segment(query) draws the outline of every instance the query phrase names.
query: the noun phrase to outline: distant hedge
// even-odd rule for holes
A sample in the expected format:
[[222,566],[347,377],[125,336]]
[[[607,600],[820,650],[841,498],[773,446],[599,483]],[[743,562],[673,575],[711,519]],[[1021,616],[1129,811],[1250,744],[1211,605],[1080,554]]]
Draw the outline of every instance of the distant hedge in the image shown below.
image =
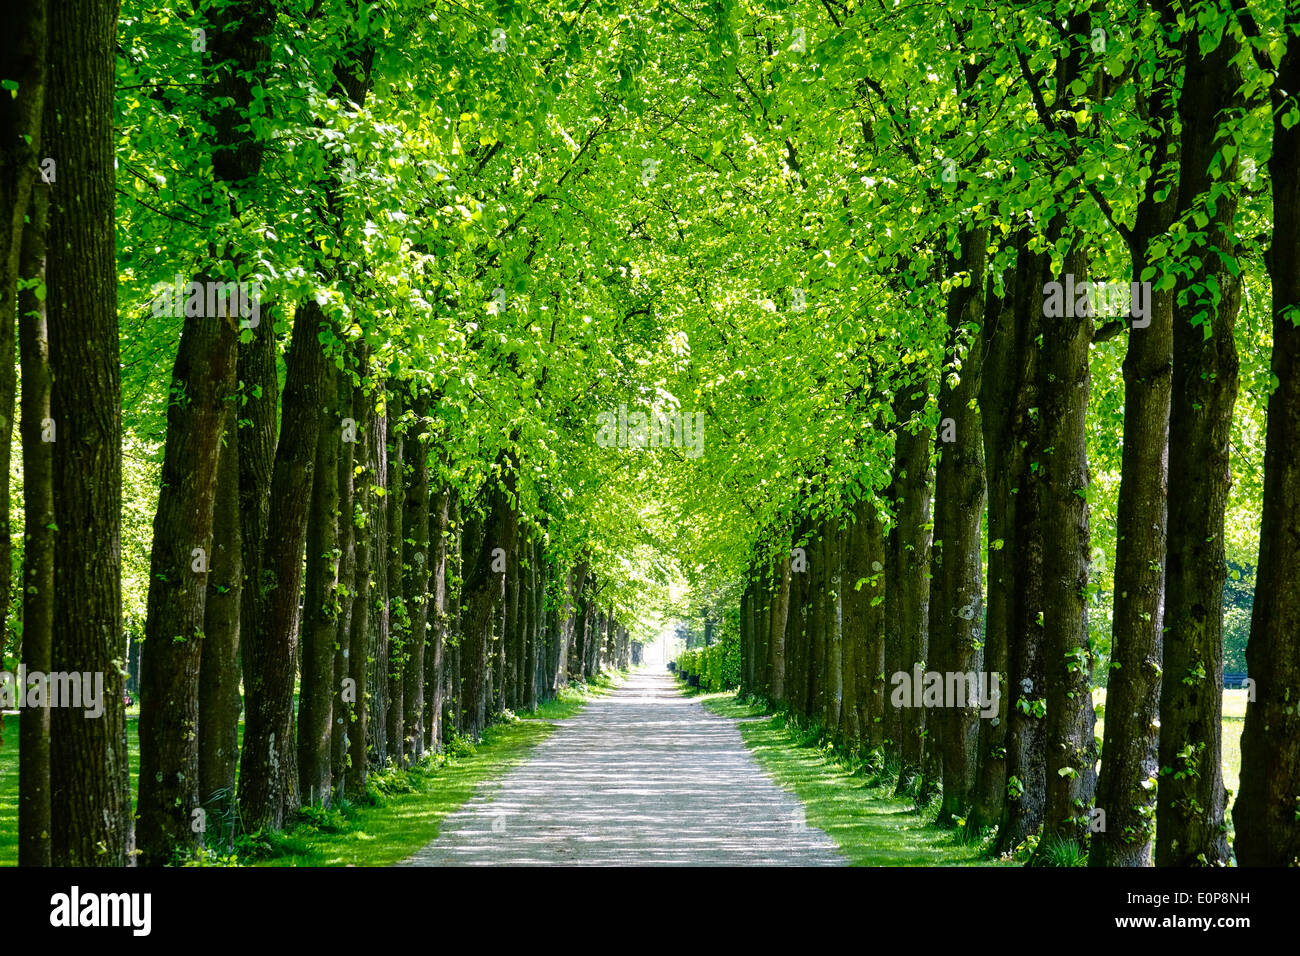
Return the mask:
[[675,671],[692,686],[697,686],[708,691],[722,691],[736,688],[739,683],[741,662],[738,636],[725,634],[720,642],[708,648],[700,648],[684,651],[675,659]]

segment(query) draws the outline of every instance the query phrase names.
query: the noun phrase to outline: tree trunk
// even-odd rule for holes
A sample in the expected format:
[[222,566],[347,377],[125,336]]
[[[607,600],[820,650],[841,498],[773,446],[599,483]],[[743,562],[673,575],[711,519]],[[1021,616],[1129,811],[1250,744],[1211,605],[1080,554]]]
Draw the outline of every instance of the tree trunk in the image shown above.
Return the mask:
[[[1158,791],[1156,866],[1210,866],[1228,863],[1221,753],[1223,588],[1225,579],[1224,514],[1230,483],[1230,442],[1238,379],[1238,361],[1233,331],[1241,299],[1241,282],[1227,264],[1237,252],[1232,230],[1237,206],[1235,190],[1218,188],[1209,166],[1219,160],[1219,136],[1241,107],[1239,69],[1231,64],[1240,49],[1228,30],[1211,53],[1200,53],[1201,30],[1185,32],[1186,67],[1179,111],[1183,134],[1180,156],[1178,214],[1207,216],[1199,265],[1175,289],[1188,300],[1174,306],[1169,485],[1179,504],[1168,514],[1166,619],[1160,711],[1159,762],[1163,772]],[[1237,160],[1223,164],[1222,181],[1236,178]],[[1217,304],[1204,290],[1218,287]]]
[[810,540],[808,550],[809,572],[808,614],[809,676],[809,699],[807,703],[807,714],[812,721],[822,722],[826,711],[826,675],[828,658],[826,614],[827,606],[825,595],[829,586],[829,566],[826,555],[825,521],[818,521],[815,539]]
[[[21,437],[23,453],[24,498],[23,623],[22,662],[27,672],[50,673],[55,613],[55,512],[52,435],[47,429],[52,422],[51,399],[52,384],[45,300],[37,297],[34,287],[18,294],[22,395]],[[47,705],[25,708],[19,723],[18,865],[50,867],[53,825],[50,786],[50,709]],[[43,184],[32,193],[30,221],[22,235],[20,272],[24,278],[45,281],[45,246],[49,193]]]
[[298,600],[301,588],[307,517],[328,361],[317,338],[325,317],[313,298],[299,305],[288,358],[281,433],[273,470],[263,580],[266,596],[259,622],[245,643],[247,672],[245,733],[240,766],[240,806],[242,823],[247,831],[282,826],[285,806],[294,802],[297,781],[287,765],[292,761],[293,694],[298,640]]
[[[768,698],[776,706],[782,706],[786,700],[785,670],[786,664],[785,635],[789,610],[791,578],[791,565],[787,548],[784,553],[778,557],[774,579],[771,621],[769,628],[768,667],[769,679]],[[784,540],[788,545],[788,534]]]
[[[891,683],[894,672],[912,674],[915,666],[927,660],[930,589],[930,429],[923,424],[923,413],[929,397],[926,383],[902,387],[894,399],[894,414],[899,425],[895,432],[894,467],[889,493],[897,520],[891,535],[885,586],[894,593],[889,620],[897,621],[898,667],[890,672]],[[894,708],[891,701],[890,714],[896,714],[897,739],[900,767],[897,794],[909,793],[921,768],[926,713],[923,707]]]
[[466,610],[462,641],[463,651],[461,659],[465,721],[464,732],[476,740],[480,738],[487,721],[490,689],[487,678],[494,620],[500,609],[503,593],[504,565],[500,551],[505,533],[506,514],[509,506],[503,491],[498,487],[489,493],[486,518],[473,517],[470,524],[482,529],[481,533],[466,534],[466,540],[473,550],[465,551],[464,602]]
[[[1045,860],[1055,841],[1070,841],[1085,847],[1096,783],[1095,717],[1092,704],[1092,657],[1087,628],[1087,591],[1090,544],[1087,501],[1089,483],[1086,436],[1087,408],[1090,388],[1089,353],[1092,331],[1091,308],[1078,309],[1074,317],[1044,318],[1037,394],[1041,427],[1039,501],[1044,550],[1043,579],[1043,610],[1047,647],[1045,672],[1047,705],[1047,783],[1044,825],[1034,860]],[[1088,258],[1078,247],[1066,255],[1062,275],[1052,277],[1064,285],[1072,274],[1077,287],[1087,272]],[[1065,213],[1061,213],[1048,230],[1053,241],[1065,231]]]
[[827,582],[823,595],[825,604],[826,654],[824,707],[822,713],[822,724],[828,734],[835,735],[839,729],[844,690],[842,623],[840,600],[842,573],[842,533],[837,520],[827,520],[823,525],[823,560],[826,566]]
[[1296,815],[1300,774],[1300,719],[1295,702],[1300,698],[1300,599],[1295,582],[1300,581],[1300,168],[1293,159],[1300,154],[1300,124],[1286,128],[1283,120],[1300,90],[1300,9],[1293,5],[1288,12],[1289,42],[1279,70],[1279,88],[1290,93],[1286,107],[1275,108],[1271,169],[1274,231],[1269,263],[1273,287],[1273,335],[1272,372],[1279,384],[1269,398],[1260,553],[1247,661],[1255,698],[1248,703],[1242,743],[1241,792],[1233,811],[1238,862],[1245,866],[1295,866],[1300,864],[1300,820]]
[[388,479],[387,578],[389,610],[389,652],[387,656],[387,680],[386,737],[388,745],[387,755],[398,766],[404,766],[406,757],[404,685],[412,638],[412,596],[408,590],[404,570],[405,532],[404,522],[407,492],[406,472],[409,461],[415,458],[415,443],[413,437],[407,442],[408,426],[395,427],[403,412],[400,393],[395,387],[391,393],[389,418]]
[[361,406],[355,403],[352,375],[346,371],[337,376],[337,400],[341,434],[337,468],[338,496],[338,577],[337,594],[338,616],[335,634],[330,742],[331,778],[336,797],[346,796],[347,757],[350,697],[346,683],[350,676],[351,625],[356,587],[355,456],[358,443],[361,439],[361,426],[357,420]]
[[338,621],[338,459],[343,437],[341,418],[337,412],[338,372],[331,361],[327,365],[322,386],[318,436],[312,481],[311,510],[307,521],[305,585],[301,639],[301,669],[297,731],[297,756],[300,799],[307,805],[328,805],[333,790],[332,754],[334,651]]
[[348,758],[345,789],[349,799],[356,802],[364,798],[366,791],[369,703],[368,699],[371,631],[370,610],[375,599],[372,593],[373,577],[374,536],[372,532],[373,501],[377,470],[378,422],[373,395],[367,394],[370,376],[368,349],[363,346],[360,351],[358,372],[359,380],[353,391],[353,408],[358,417],[358,438],[361,457],[360,468],[355,477],[356,514],[362,519],[358,525],[354,519],[355,583],[352,599],[353,605],[348,643],[348,677],[350,682],[346,729]]
[[[953,288],[948,297],[948,339],[939,406],[941,446],[936,478],[934,527],[935,569],[930,608],[930,650],[933,668],[944,674],[945,687],[951,675],[980,672],[983,614],[981,550],[981,527],[985,497],[984,470],[980,416],[974,401],[979,391],[983,345],[979,327],[983,323],[986,229],[968,229],[961,235],[961,256],[949,263],[951,273],[965,273],[963,284]],[[967,811],[974,781],[978,712],[966,693],[966,700],[947,700],[939,714],[930,714],[930,722],[939,724],[943,762],[943,796],[937,822],[947,826]],[[955,441],[945,438],[955,431]]]
[[48,24],[45,0],[35,0],[12,9],[0,45],[0,76],[17,85],[10,96],[0,96],[0,166],[6,173],[0,176],[0,661],[4,660],[12,582],[12,547],[10,517],[10,471],[16,390],[15,337],[14,317],[20,267],[24,260],[22,240],[39,163],[48,58],[46,45]]
[[810,549],[806,537],[810,526],[807,519],[801,519],[794,530],[791,563],[790,609],[787,615],[786,638],[787,670],[787,693],[790,711],[800,717],[807,715],[809,708],[809,678],[808,669],[809,649],[808,598],[811,582],[807,553]]
[[867,582],[863,587],[866,634],[857,658],[857,699],[861,732],[864,742],[869,749],[876,750],[884,746],[885,666],[884,543],[883,532],[875,502],[871,500],[863,511],[863,530],[866,553]]
[[199,796],[208,832],[218,831],[220,847],[233,846],[236,818],[235,789],[239,755],[238,728],[241,711],[239,646],[240,634],[240,612],[243,584],[242,549],[239,508],[239,457],[236,394],[226,397],[221,426],[223,442],[218,463],[214,510],[214,535],[201,646],[198,697],[198,760]]
[[1010,347],[1016,363],[1003,373],[1014,377],[1007,436],[1001,455],[1008,484],[994,486],[1012,497],[1005,520],[1010,525],[1006,561],[1016,568],[1011,577],[1010,623],[1008,627],[1007,684],[1003,690],[1007,713],[1005,800],[998,832],[997,852],[1005,853],[1019,846],[1042,825],[1046,796],[1044,639],[1042,619],[1042,584],[1043,542],[1039,512],[1039,472],[1030,468],[1030,458],[1043,445],[1037,429],[1040,418],[1036,388],[1040,350],[1037,343],[1042,321],[1044,283],[1049,278],[1047,253],[1032,253],[1023,239],[1013,282],[1012,317],[1015,329]]
[[417,391],[411,402],[416,421],[406,443],[410,465],[404,508],[403,526],[405,541],[405,586],[410,633],[403,691],[405,735],[404,749],[411,763],[423,758],[425,735],[424,721],[425,665],[428,615],[430,511],[430,479],[427,444],[420,437],[427,434],[428,394]]
[[843,699],[840,717],[839,737],[855,750],[865,742],[868,726],[864,719],[869,708],[859,698],[859,693],[869,693],[868,662],[871,653],[866,615],[869,600],[870,564],[871,559],[866,515],[871,503],[864,497],[854,502],[850,523],[841,533],[843,541],[842,567],[841,630],[843,681]]
[[[1015,407],[1016,369],[1020,357],[1015,351],[1015,326],[1011,312],[1014,304],[995,295],[991,283],[986,297],[984,335],[986,344],[979,399],[986,469],[988,532],[987,568],[988,580],[983,670],[997,679],[999,699],[996,717],[979,722],[976,776],[965,829],[977,839],[984,828],[999,824],[1006,787],[1007,674],[1016,569],[1012,559],[1013,519],[1015,500],[1013,477],[1009,470],[1011,418]],[[1023,240],[1018,249],[1025,251]]]
[[[388,513],[393,501],[389,485],[388,450],[388,430],[393,420],[391,405],[384,404],[384,413],[380,415],[377,404],[373,417],[374,425],[370,438],[372,449],[370,453],[374,468],[371,493],[372,509],[369,514],[370,556],[373,582],[369,618],[367,677],[368,694],[364,697],[367,713],[367,754],[370,767],[382,767],[387,758],[388,668],[389,664],[391,615],[389,607],[388,556]],[[382,398],[376,395],[375,402],[383,402]]]
[[58,532],[54,551],[56,601],[53,630],[52,670],[103,673],[103,715],[92,719],[81,708],[53,707],[50,720],[51,764],[52,863],[56,866],[124,866],[133,842],[120,662],[125,656],[121,612],[121,421],[114,199],[114,66],[118,4],[113,0],[72,0],[49,5],[48,59],[60,67],[51,71],[43,117],[46,154],[57,161],[57,175],[51,191],[47,260],[47,299],[52,397],[54,496]]
[[[1107,678],[1104,743],[1095,803],[1106,824],[1092,827],[1089,864],[1100,866],[1151,866],[1158,773],[1158,712],[1162,659],[1168,489],[1168,433],[1171,397],[1173,290],[1157,291],[1154,280],[1148,327],[1131,329],[1123,369],[1125,384],[1122,465],[1117,507],[1111,662]],[[1173,107],[1176,94],[1177,62],[1165,53],[1165,79],[1156,83],[1148,99],[1152,166],[1136,216],[1131,247],[1132,282],[1140,282],[1151,260],[1150,243],[1168,229],[1176,212],[1176,187],[1160,202],[1155,197],[1169,185],[1164,173],[1176,156]]]
[[441,752],[445,641],[448,629],[447,619],[449,603],[447,582],[450,507],[454,491],[450,485],[444,485],[433,497],[430,512],[429,538],[430,570],[430,596],[428,644],[425,654],[425,683],[428,696],[426,715],[428,747],[436,753]]

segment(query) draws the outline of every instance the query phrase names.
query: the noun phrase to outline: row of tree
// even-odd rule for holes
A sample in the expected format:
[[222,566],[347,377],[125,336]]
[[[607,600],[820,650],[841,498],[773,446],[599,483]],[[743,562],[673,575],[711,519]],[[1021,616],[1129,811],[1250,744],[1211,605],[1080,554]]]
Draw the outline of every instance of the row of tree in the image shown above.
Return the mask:
[[[4,145],[5,283],[0,310],[20,316],[24,520],[21,662],[31,671],[90,671],[104,674],[106,710],[98,719],[66,707],[32,707],[21,717],[19,859],[23,865],[165,865],[209,836],[227,847],[236,833],[282,827],[298,807],[365,795],[367,770],[391,762],[407,766],[459,734],[477,738],[495,714],[536,707],[566,684],[630,662],[632,643],[588,560],[549,543],[547,528],[520,502],[521,464],[510,450],[492,453],[472,475],[459,466],[440,413],[447,398],[418,364],[376,359],[376,322],[348,321],[323,293],[247,313],[190,299],[162,352],[174,354],[169,382],[152,380],[164,400],[165,430],[150,543],[140,689],[138,798],[132,811],[123,684],[125,648],[122,611],[123,413],[114,222],[114,81],[119,7],[113,0],[29,4],[5,47]],[[208,227],[191,235],[199,288],[244,276],[252,253],[238,235],[248,222],[274,220],[265,183],[272,136],[258,123],[259,102],[281,64],[271,45],[281,4],[244,0],[205,7],[193,50],[201,54],[193,118],[212,132],[202,209],[176,203]],[[291,11],[336,44],[320,73],[324,92],[358,116],[374,86],[375,39],[394,34],[369,23],[362,11]],[[307,203],[316,228],[303,238],[318,281],[353,277],[364,254],[346,218],[366,201],[347,189],[351,168],[337,155],[331,157]],[[44,156],[56,157],[57,173],[45,174]]]
[[[1224,525],[1238,360],[1233,328],[1242,302],[1239,196],[1244,188],[1234,145],[1243,113],[1262,104],[1272,113],[1272,240],[1266,260],[1272,281],[1272,391],[1268,403],[1257,591],[1247,656],[1252,684],[1242,744],[1241,790],[1233,814],[1236,860],[1245,865],[1287,865],[1300,861],[1300,727],[1294,703],[1300,654],[1300,470],[1300,232],[1300,111],[1300,12],[1287,13],[1284,54],[1275,64],[1251,44],[1259,30],[1246,7],[1153,2],[1144,9],[1145,70],[1117,80],[1108,74],[1088,5],[1072,5],[1051,58],[1032,61],[1023,51],[978,52],[955,73],[956,88],[974,101],[983,78],[1013,73],[1032,104],[1043,174],[1063,186],[1046,214],[1005,217],[958,177],[945,197],[963,211],[944,267],[947,331],[940,383],[923,376],[899,384],[873,426],[894,443],[892,476],[883,488],[862,487],[846,504],[810,503],[797,522],[772,527],[747,576],[741,607],[743,690],[766,696],[853,745],[893,753],[902,765],[898,789],[942,787],[939,822],[996,828],[1002,852],[1038,834],[1038,859],[1062,840],[1087,848],[1094,865],[1221,865],[1230,861],[1222,755]],[[1127,331],[1110,666],[1099,675],[1088,626],[1091,548],[1087,440],[1091,346]],[[1128,81],[1140,85],[1134,146],[1146,161],[1127,222],[1090,180],[1083,120]],[[1083,280],[1105,245],[1079,226],[1100,212],[1128,254],[1134,301],[1126,316],[1103,322],[1084,295],[1075,307],[1053,312],[1049,297]],[[996,719],[981,720],[978,699],[927,710],[891,707],[888,677],[914,669],[998,675],[1003,690]],[[1108,689],[1100,762],[1094,737],[1093,679]]]

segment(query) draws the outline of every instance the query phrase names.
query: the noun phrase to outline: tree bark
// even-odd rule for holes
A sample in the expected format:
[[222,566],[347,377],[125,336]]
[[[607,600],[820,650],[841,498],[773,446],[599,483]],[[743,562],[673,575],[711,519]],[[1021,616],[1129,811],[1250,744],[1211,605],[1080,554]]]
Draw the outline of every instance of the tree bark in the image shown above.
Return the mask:
[[243,576],[238,487],[239,461],[236,395],[226,397],[221,426],[223,441],[218,462],[214,509],[214,535],[201,646],[198,697],[198,761],[199,797],[208,833],[218,832],[218,844],[228,849],[234,842],[236,818],[235,789],[239,755],[238,726],[241,712],[239,644]]
[[[774,585],[771,620],[769,628],[768,665],[769,680],[768,698],[776,706],[782,706],[786,700],[786,686],[785,681],[786,661],[785,638],[789,610],[791,577],[791,564],[787,548],[778,558],[773,581]],[[788,544],[788,535],[784,535],[784,543]]]
[[424,711],[425,672],[430,564],[430,479],[427,444],[420,438],[428,434],[425,418],[428,411],[428,394],[417,390],[410,403],[416,420],[406,444],[410,463],[408,484],[404,504],[405,589],[410,631],[403,692],[405,736],[404,749],[411,763],[423,758],[425,742]]
[[827,578],[822,598],[825,604],[826,654],[824,702],[822,724],[827,733],[833,735],[838,731],[843,701],[845,676],[843,663],[842,621],[840,603],[842,572],[842,532],[837,520],[828,520],[823,524],[822,545]]
[[428,696],[426,715],[428,747],[435,753],[441,753],[445,642],[448,630],[448,547],[449,543],[451,506],[454,491],[450,485],[443,485],[433,497],[429,518],[430,594],[428,645],[425,654],[425,683]]
[[986,296],[984,332],[985,347],[979,397],[986,470],[988,529],[987,571],[988,577],[983,670],[997,678],[1000,697],[996,718],[979,721],[976,775],[965,829],[976,838],[984,828],[998,825],[1006,792],[1007,664],[1014,597],[1013,520],[1015,501],[1013,477],[1008,468],[1010,456],[1010,422],[1015,407],[1016,367],[1020,357],[1015,351],[1013,304],[995,295],[991,281]]
[[[1153,280],[1148,327],[1131,329],[1123,369],[1125,388],[1121,480],[1117,506],[1111,662],[1108,675],[1102,760],[1095,802],[1104,815],[1105,827],[1094,826],[1090,844],[1091,866],[1151,866],[1158,773],[1158,715],[1162,659],[1168,494],[1168,435],[1171,395],[1173,290],[1158,291]],[[1174,55],[1165,54],[1165,78],[1155,84],[1148,98],[1149,132],[1144,146],[1152,152],[1152,166],[1136,216],[1130,247],[1132,281],[1139,282],[1151,261],[1150,244],[1173,223],[1178,188],[1169,182],[1177,146],[1174,125],[1177,67]],[[1167,28],[1171,20],[1167,4],[1161,1],[1162,16]],[[1170,189],[1164,200],[1156,200],[1162,189]]]
[[10,517],[10,475],[13,423],[16,396],[15,329],[13,319],[18,298],[17,283],[23,258],[23,233],[37,175],[46,89],[48,19],[45,0],[34,0],[11,10],[8,26],[0,40],[0,76],[17,84],[12,96],[0,96],[0,167],[7,172],[0,177],[0,662],[5,656],[7,621],[12,592],[12,547]]
[[1010,577],[1011,594],[1008,629],[1007,684],[1003,691],[1007,712],[1005,800],[998,832],[997,849],[1002,854],[1016,848],[1041,827],[1046,797],[1043,601],[1042,590],[1043,542],[1041,530],[1038,485],[1040,473],[1030,467],[1030,459],[1042,445],[1038,430],[1041,415],[1038,410],[1037,385],[1044,282],[1049,278],[1047,254],[1030,252],[1026,236],[1022,236],[1013,283],[1012,318],[1015,327],[1010,348],[1016,362],[1002,374],[1014,377],[1006,441],[999,457],[1008,482],[992,486],[1011,498],[1003,523],[1009,527],[1006,562],[1016,570]]
[[[1221,756],[1223,587],[1226,576],[1224,513],[1230,483],[1230,442],[1238,379],[1238,361],[1233,331],[1241,299],[1241,281],[1225,263],[1237,254],[1232,225],[1238,203],[1232,188],[1208,198],[1218,178],[1209,171],[1220,151],[1219,137],[1240,108],[1240,70],[1231,63],[1240,50],[1229,29],[1210,53],[1200,51],[1201,29],[1185,32],[1186,65],[1179,112],[1183,133],[1180,156],[1178,216],[1205,215],[1204,240],[1198,266],[1176,286],[1187,302],[1174,304],[1169,486],[1179,502],[1168,514],[1166,619],[1160,710],[1159,761],[1162,771],[1157,800],[1156,866],[1210,866],[1228,863]],[[1236,158],[1223,165],[1222,180],[1236,178]],[[1218,287],[1217,303],[1203,290]]]
[[272,478],[263,581],[266,596],[259,623],[247,637],[246,723],[240,767],[240,807],[243,826],[249,831],[282,826],[286,804],[294,803],[297,780],[289,765],[292,761],[293,692],[298,644],[298,600],[302,583],[305,538],[327,360],[317,336],[326,319],[313,298],[299,305],[288,357],[281,432]]
[[[52,381],[45,299],[37,297],[35,288],[28,288],[18,294],[22,397],[21,435],[23,454],[24,500],[23,622],[22,663],[28,672],[50,673],[56,608],[55,581],[55,504],[52,438],[46,427],[53,422],[51,407]],[[21,866],[50,866],[53,825],[51,814],[50,707],[26,707],[19,723],[18,862]],[[32,194],[30,220],[22,236],[20,275],[45,282],[45,243],[49,197],[46,185],[39,185]]]
[[373,394],[368,394],[370,371],[368,348],[362,346],[359,357],[359,380],[353,390],[353,408],[357,415],[361,460],[355,479],[356,514],[361,518],[354,531],[355,566],[352,614],[348,639],[348,675],[352,700],[348,702],[346,731],[348,756],[345,790],[349,799],[356,802],[365,797],[368,762],[369,685],[371,625],[370,611],[375,599],[372,593],[374,541],[372,530],[374,509],[373,501],[377,470],[377,430],[378,423]]
[[330,741],[331,778],[336,798],[346,796],[347,748],[350,704],[346,681],[350,678],[351,625],[356,587],[355,455],[362,433],[357,417],[361,407],[355,403],[352,374],[345,371],[337,376],[337,399],[341,433],[337,472],[338,494],[338,573],[337,596],[338,615],[335,634]]
[[[369,514],[370,557],[373,582],[370,605],[367,662],[367,695],[363,698],[367,711],[367,753],[370,766],[381,767],[387,759],[388,666],[391,622],[389,604],[388,569],[388,514],[391,503],[388,461],[388,431],[391,421],[391,407],[385,403],[382,415],[377,403],[373,416],[374,425],[370,437],[371,449],[370,454],[374,469],[371,487],[372,510]],[[379,403],[385,400],[376,394],[375,401]]]
[[1271,369],[1279,385],[1269,397],[1260,552],[1247,662],[1255,697],[1248,703],[1242,743],[1241,792],[1233,811],[1238,862],[1244,866],[1295,866],[1300,864],[1300,822],[1296,815],[1300,774],[1300,719],[1295,702],[1300,698],[1300,598],[1295,585],[1300,579],[1300,170],[1293,158],[1300,154],[1300,124],[1287,129],[1282,119],[1295,105],[1300,85],[1300,9],[1292,5],[1287,16],[1290,38],[1279,70],[1278,87],[1291,95],[1274,112],[1273,151],[1269,168],[1272,182],[1274,230],[1269,265],[1273,286],[1273,348]]
[[44,111],[44,152],[57,161],[57,175],[51,191],[47,260],[47,299],[52,395],[54,498],[58,530],[54,551],[56,603],[53,630],[52,670],[103,674],[103,715],[92,719],[81,708],[53,707],[51,715],[51,812],[54,822],[51,860],[55,866],[125,866],[133,843],[121,671],[118,662],[125,658],[121,609],[121,398],[116,279],[113,130],[117,0],[70,0],[49,6],[48,59],[60,67],[51,71]]
[[[985,251],[988,230],[974,227],[961,233],[960,258],[949,262],[949,273],[964,273],[962,284],[954,286],[948,297],[948,331],[944,375],[939,397],[940,451],[934,498],[934,572],[930,608],[930,651],[933,668],[946,675],[980,672],[983,616],[981,553],[981,528],[985,498],[984,466],[980,416],[974,401],[979,392],[983,346]],[[965,701],[947,700],[939,714],[929,714],[929,723],[940,725],[943,763],[943,796],[937,822],[947,826],[967,811],[974,779],[978,711],[966,695]],[[951,425],[956,440],[943,440]]]
[[[931,431],[922,421],[929,390],[924,382],[900,388],[894,399],[894,415],[899,425],[895,432],[894,467],[889,493],[897,521],[891,533],[886,576],[887,598],[893,592],[889,621],[897,621],[898,667],[890,673],[910,673],[928,657],[930,582],[930,465]],[[891,701],[890,714],[896,714],[897,739],[900,767],[897,794],[909,793],[921,768],[926,713],[923,708],[894,708]]]
[[338,459],[343,437],[341,419],[337,411],[338,371],[329,361],[321,385],[318,432],[312,482],[311,507],[307,522],[305,584],[301,641],[301,669],[297,726],[297,755],[299,794],[306,805],[328,805],[333,790],[332,755],[334,652],[338,623]]
[[[1085,847],[1096,783],[1095,717],[1091,697],[1093,662],[1087,627],[1087,590],[1090,549],[1087,498],[1089,484],[1086,435],[1087,408],[1090,389],[1089,353],[1092,331],[1091,309],[1076,310],[1076,317],[1044,318],[1038,388],[1041,430],[1039,499],[1044,549],[1043,580],[1043,610],[1047,647],[1045,672],[1047,705],[1047,784],[1043,831],[1034,860],[1045,860],[1055,841],[1070,841]],[[1062,275],[1052,277],[1062,283],[1072,274],[1077,285],[1087,273],[1088,261],[1085,251],[1077,248],[1066,255]],[[1065,231],[1063,212],[1048,231],[1053,241]]]
[[389,398],[387,543],[386,562],[387,595],[389,611],[389,635],[388,654],[384,659],[387,686],[386,699],[386,729],[387,751],[380,759],[391,759],[398,767],[405,764],[404,712],[404,674],[409,652],[411,633],[411,607],[403,568],[406,496],[407,492],[406,471],[408,458],[415,457],[407,452],[406,425],[397,425],[403,414],[402,401],[398,388],[394,387]]

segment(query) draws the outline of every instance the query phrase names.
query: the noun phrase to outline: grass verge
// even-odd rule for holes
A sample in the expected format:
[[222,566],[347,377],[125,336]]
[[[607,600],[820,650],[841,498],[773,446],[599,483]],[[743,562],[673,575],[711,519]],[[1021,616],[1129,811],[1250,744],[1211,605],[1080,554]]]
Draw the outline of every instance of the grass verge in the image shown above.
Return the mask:
[[763,767],[785,788],[795,793],[805,805],[807,823],[826,832],[853,866],[991,866],[1005,863],[985,855],[980,846],[961,842],[961,831],[937,827],[928,820],[927,812],[892,794],[893,785],[875,781],[860,764],[856,766],[816,739],[816,735],[788,726],[783,716],[766,714],[761,707],[738,701],[733,693],[699,695],[705,708],[721,716],[742,719],[739,728],[743,739]]
[[[442,820],[470,799],[480,783],[501,774],[526,758],[531,749],[556,730],[555,721],[575,716],[591,698],[609,695],[627,675],[621,671],[603,673],[588,684],[572,684],[532,712],[502,715],[502,721],[487,727],[479,744],[457,738],[444,754],[429,755],[419,764],[402,770],[392,766],[370,773],[367,799],[356,803],[344,801],[328,809],[304,807],[284,830],[245,834],[237,840],[235,855],[224,855],[211,849],[198,852],[187,865],[328,866],[381,866],[401,862],[437,837]],[[4,747],[0,749],[0,867],[17,865],[18,715],[5,716]],[[139,755],[136,717],[128,718],[128,738],[133,798],[136,790]]]

